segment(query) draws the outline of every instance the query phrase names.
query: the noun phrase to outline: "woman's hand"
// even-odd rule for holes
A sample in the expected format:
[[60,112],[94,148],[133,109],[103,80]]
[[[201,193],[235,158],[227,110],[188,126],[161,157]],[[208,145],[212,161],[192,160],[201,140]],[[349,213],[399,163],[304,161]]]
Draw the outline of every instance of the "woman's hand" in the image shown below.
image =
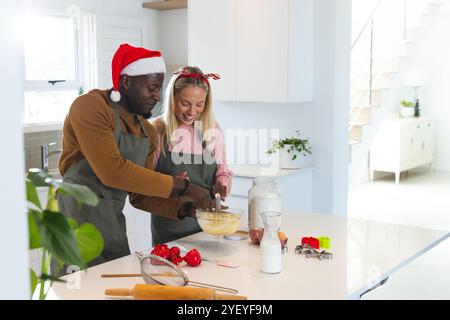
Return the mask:
[[227,183],[221,180],[218,180],[213,188],[213,194],[218,193],[220,194],[222,202],[226,200],[224,199],[228,196],[230,187]]

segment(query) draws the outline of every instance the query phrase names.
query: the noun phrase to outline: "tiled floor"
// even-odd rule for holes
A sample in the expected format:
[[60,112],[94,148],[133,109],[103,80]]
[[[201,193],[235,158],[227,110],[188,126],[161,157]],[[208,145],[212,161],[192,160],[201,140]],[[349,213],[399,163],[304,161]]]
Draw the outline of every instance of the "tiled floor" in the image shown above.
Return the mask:
[[[395,184],[393,175],[373,182],[352,186],[349,195],[349,216],[374,220],[446,230],[450,230],[450,173],[436,172],[431,173],[423,172],[410,172],[402,177],[399,185]],[[443,242],[390,277],[386,284],[365,295],[362,299],[450,299],[450,238]]]

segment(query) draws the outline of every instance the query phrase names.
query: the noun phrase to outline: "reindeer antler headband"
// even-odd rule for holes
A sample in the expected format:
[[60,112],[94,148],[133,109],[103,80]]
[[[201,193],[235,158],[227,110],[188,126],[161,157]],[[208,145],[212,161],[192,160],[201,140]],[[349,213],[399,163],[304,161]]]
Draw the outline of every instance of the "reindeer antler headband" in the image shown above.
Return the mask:
[[190,73],[188,68],[186,67],[182,67],[173,72],[174,75],[179,75],[177,79],[186,78],[190,77],[199,79],[203,80],[209,87],[209,83],[208,78],[213,78],[211,79],[216,80],[220,79],[220,75],[215,73],[210,73],[202,75],[193,73]]

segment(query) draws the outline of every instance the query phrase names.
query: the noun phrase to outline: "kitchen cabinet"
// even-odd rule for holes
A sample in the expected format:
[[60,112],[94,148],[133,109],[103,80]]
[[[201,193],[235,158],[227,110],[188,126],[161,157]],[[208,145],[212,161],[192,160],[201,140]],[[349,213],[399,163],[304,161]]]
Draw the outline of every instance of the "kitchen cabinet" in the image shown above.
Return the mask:
[[231,0],[227,1],[215,0],[190,0],[188,8],[188,64],[200,66],[205,72],[215,72],[222,75],[222,80],[214,82],[214,99],[228,101],[287,102],[311,101],[313,96],[314,30],[314,4],[312,0]]
[[152,246],[151,227],[151,215],[150,213],[133,207],[129,202],[128,197],[127,197],[125,206],[123,212],[126,218],[127,234],[130,250],[131,252],[144,250]]
[[410,169],[428,164],[431,171],[434,154],[434,123],[432,118],[425,117],[415,118],[405,118],[393,117],[383,121],[370,148],[370,163],[369,167],[371,180],[373,180],[375,170],[376,171],[394,172],[396,183],[399,183],[400,173]]
[[212,81],[213,94],[213,98],[217,100],[234,100],[236,96],[236,54],[235,50],[236,34],[236,1],[206,0],[190,0],[188,10],[188,60],[190,65],[197,66],[201,68],[205,73],[217,73],[221,75],[221,79],[217,81]]

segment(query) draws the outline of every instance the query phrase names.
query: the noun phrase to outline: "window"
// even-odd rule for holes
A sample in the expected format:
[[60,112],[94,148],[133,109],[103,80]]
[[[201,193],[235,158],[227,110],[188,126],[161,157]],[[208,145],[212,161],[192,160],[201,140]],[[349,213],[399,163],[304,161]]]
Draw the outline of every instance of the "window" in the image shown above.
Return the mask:
[[25,111],[24,124],[63,121],[66,114],[73,100],[78,96],[81,89],[79,38],[78,28],[79,22],[77,16],[33,14],[23,18],[24,36],[25,82]]

